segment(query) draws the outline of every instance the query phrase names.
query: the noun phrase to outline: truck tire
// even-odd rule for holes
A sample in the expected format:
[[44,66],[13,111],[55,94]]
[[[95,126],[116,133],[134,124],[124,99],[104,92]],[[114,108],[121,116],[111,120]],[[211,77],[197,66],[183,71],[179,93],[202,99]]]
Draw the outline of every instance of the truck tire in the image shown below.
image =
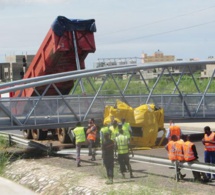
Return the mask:
[[24,130],[23,131],[23,137],[26,139],[32,139],[32,134],[30,129],[26,129]]
[[68,132],[68,128],[58,128],[57,131],[58,136],[58,140],[62,143],[67,143],[71,142],[71,140],[67,132]]
[[33,139],[36,140],[42,140],[46,139],[47,135],[47,131],[43,131],[42,129],[32,129],[31,131]]

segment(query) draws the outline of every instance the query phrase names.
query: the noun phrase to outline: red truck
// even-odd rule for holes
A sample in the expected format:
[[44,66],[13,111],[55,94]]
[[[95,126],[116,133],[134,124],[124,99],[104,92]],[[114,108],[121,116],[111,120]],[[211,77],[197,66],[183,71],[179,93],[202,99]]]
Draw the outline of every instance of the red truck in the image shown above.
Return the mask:
[[[94,19],[84,20],[73,19],[69,19],[63,16],[58,16],[52,25],[41,45],[38,51],[32,61],[23,77],[23,79],[41,76],[82,69],[85,69],[85,63],[84,61],[88,54],[96,51],[94,36],[94,32],[96,32],[96,27]],[[24,137],[28,139],[32,138],[36,140],[43,139],[47,136],[48,130],[40,129],[28,129],[23,131]],[[16,91],[12,97],[26,97],[37,96],[36,91],[41,95],[47,86],[40,86],[35,89],[31,88],[26,89],[22,91]],[[72,88],[73,88],[74,82],[69,81],[56,84],[62,95],[68,95]],[[63,142],[68,142],[67,129],[65,128],[60,128],[51,131],[53,134],[57,134],[60,141]],[[45,95],[48,96],[59,95],[51,85],[48,89]]]

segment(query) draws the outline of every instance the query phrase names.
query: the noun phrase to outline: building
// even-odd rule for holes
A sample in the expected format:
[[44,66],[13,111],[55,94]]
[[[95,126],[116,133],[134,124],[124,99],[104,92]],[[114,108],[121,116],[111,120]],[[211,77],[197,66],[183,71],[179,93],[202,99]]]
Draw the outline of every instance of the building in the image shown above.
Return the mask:
[[[213,64],[207,64],[205,68],[205,69],[202,70],[201,74],[201,78],[210,78],[212,75],[214,71],[215,67],[215,65]],[[209,56],[208,59],[214,59],[214,57],[213,56]],[[214,76],[215,78],[215,75]]]
[[146,53],[142,53],[141,55],[142,59],[142,63],[146,63],[157,62],[168,62],[175,61],[175,56],[173,55],[164,55],[164,53],[159,50],[155,52],[152,56],[148,56]]
[[141,59],[136,57],[131,58],[133,57],[128,58],[124,57],[126,58],[100,58],[93,64],[93,68],[97,68],[108,67],[112,66],[125,65],[137,65],[138,61],[138,59]]
[[10,63],[4,62],[6,63],[1,63],[0,66],[0,82],[6,82],[10,81],[11,76],[10,71]]
[[[153,56],[149,56],[145,53],[142,53],[142,63],[154,63],[171,62],[182,62],[185,60],[181,59],[176,59],[174,55],[164,55],[164,53],[159,50],[152,55]],[[184,72],[185,74],[189,74],[191,69],[192,72],[200,71],[204,70],[206,68],[205,65],[195,65],[197,66],[193,66],[190,68],[187,66],[176,66],[170,70],[168,70],[172,72],[172,74],[181,74],[181,72]],[[151,70],[155,73],[159,74],[161,71],[162,70],[158,68],[153,70]],[[190,61],[197,61],[200,59],[196,58],[191,58],[187,60]],[[165,73],[169,74],[167,70],[166,69]]]
[[[0,70],[1,82],[5,82],[19,80],[23,78],[24,73],[27,69],[34,57],[34,55],[11,55],[9,56],[5,56],[5,63],[0,63]],[[23,59],[25,56],[26,62],[23,61]],[[24,64],[25,62],[25,66]]]

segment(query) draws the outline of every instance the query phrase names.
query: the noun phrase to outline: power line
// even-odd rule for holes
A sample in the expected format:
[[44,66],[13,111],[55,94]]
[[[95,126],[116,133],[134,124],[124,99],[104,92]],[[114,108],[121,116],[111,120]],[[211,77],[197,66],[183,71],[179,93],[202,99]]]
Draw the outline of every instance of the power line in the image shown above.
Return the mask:
[[147,23],[145,24],[132,27],[123,29],[121,30],[116,31],[102,34],[102,35],[96,37],[101,37],[107,35],[118,33],[131,30],[144,27],[148,26],[162,22],[177,18],[178,18],[188,15],[192,15],[190,14],[201,12],[206,10],[215,8],[215,6],[211,6],[206,8],[205,8],[190,12],[174,16],[170,18],[169,17],[167,18],[162,19],[149,23]]
[[119,43],[132,41],[134,40],[143,39],[145,38],[157,36],[170,33],[180,31],[189,29],[194,28],[201,26],[207,25],[215,22],[215,20],[212,21],[200,24],[190,26],[182,28],[180,28],[173,30],[163,32],[151,34],[152,35],[147,35],[139,37],[128,39],[120,41],[115,42],[115,43]]

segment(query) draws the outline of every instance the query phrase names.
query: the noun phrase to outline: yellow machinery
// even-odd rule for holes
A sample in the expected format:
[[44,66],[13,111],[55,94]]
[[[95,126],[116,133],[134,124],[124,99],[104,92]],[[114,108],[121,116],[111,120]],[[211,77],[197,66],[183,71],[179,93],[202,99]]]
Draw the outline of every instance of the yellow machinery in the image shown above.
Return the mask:
[[[107,106],[105,107],[104,116],[104,125],[110,124],[112,116],[113,118],[119,122],[121,122],[121,118],[125,118],[127,123],[128,121],[133,131],[132,135],[131,144],[132,145],[136,147],[150,147],[159,146],[162,142],[165,136],[166,130],[165,132],[164,125],[164,110],[160,108],[156,108],[154,104],[145,104],[138,107],[137,108],[133,108],[129,106],[125,103],[118,100],[117,100],[115,106]],[[158,135],[158,132],[162,130],[164,132],[162,137],[161,138],[159,143],[156,143]]]

